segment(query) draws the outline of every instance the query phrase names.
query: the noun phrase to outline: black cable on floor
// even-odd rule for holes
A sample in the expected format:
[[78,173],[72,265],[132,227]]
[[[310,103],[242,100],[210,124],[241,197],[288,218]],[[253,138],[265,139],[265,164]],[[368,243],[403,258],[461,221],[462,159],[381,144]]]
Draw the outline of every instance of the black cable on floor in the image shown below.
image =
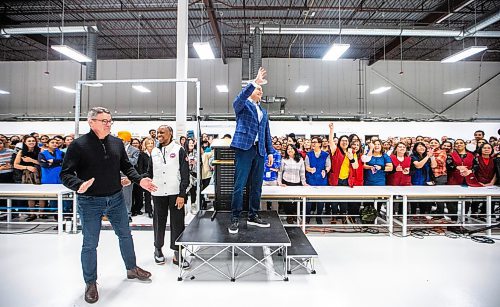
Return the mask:
[[25,234],[39,227],[41,225],[39,224],[29,229],[21,231],[13,232],[0,232],[0,234]]
[[470,239],[475,242],[480,243],[489,244],[493,244],[495,243],[494,239],[491,238],[486,236],[471,236]]

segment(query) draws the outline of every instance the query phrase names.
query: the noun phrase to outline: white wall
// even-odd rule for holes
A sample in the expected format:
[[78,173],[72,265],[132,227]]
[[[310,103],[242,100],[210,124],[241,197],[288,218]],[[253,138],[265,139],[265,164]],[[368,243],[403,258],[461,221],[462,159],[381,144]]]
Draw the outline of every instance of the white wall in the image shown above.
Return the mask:
[[[368,115],[383,117],[429,118],[435,116],[394,87],[382,95],[369,95],[370,91],[388,83],[373,72],[375,70],[408,93],[440,112],[466,94],[443,95],[444,91],[460,87],[476,87],[481,82],[500,72],[500,62],[484,62],[479,75],[479,62],[461,62],[452,64],[424,61],[403,61],[403,75],[399,74],[401,64],[397,61],[380,61],[370,67],[362,60],[361,67],[365,72],[359,86],[359,61],[341,60],[334,62],[325,62],[318,59],[287,59],[265,58],[262,63],[268,70],[269,83],[264,88],[265,95],[288,97],[286,112],[294,114],[329,114],[356,115],[358,110],[360,88],[366,96],[365,102]],[[49,61],[49,75],[45,75],[46,62],[0,62],[0,89],[11,91],[11,95],[0,95],[0,114],[57,115],[73,114],[74,95],[60,92],[52,88],[53,85],[65,85],[73,88],[86,69],[71,61]],[[87,88],[83,91],[82,112],[86,112],[88,106],[103,105],[113,110],[114,114],[175,114],[175,87],[171,85],[149,85],[153,93],[141,94],[131,89],[130,85],[107,85],[101,88]],[[220,59],[205,61],[189,59],[188,77],[200,78],[201,84],[201,101],[205,114],[222,113],[232,113],[231,102],[240,89],[241,59],[229,59],[225,66]],[[161,60],[102,60],[97,63],[98,79],[175,78],[175,60]],[[476,117],[500,119],[500,77],[497,77],[480,89],[478,113]],[[475,115],[476,109],[477,91],[444,114],[451,119],[469,119]],[[191,84],[188,88],[188,113],[195,114],[195,87]],[[294,92],[299,83],[311,86],[306,93],[298,94]],[[219,93],[214,87],[219,84],[228,84],[230,93]]]
[[[421,135],[439,138],[444,135],[454,138],[472,139],[474,131],[479,130],[485,131],[487,139],[491,136],[498,136],[497,131],[500,127],[500,122],[434,122],[430,123],[420,122],[335,122],[335,131],[338,135],[356,133],[362,138],[366,135],[378,134],[382,139],[391,136],[414,136]],[[74,132],[74,122],[0,122],[0,134],[27,134],[35,131],[44,134],[68,134]],[[328,134],[328,122],[295,122],[271,121],[270,126],[272,136],[282,136],[292,132],[299,135]],[[112,128],[112,133],[116,134],[119,130],[128,130],[135,136],[147,136],[149,129],[155,129],[162,124],[169,124],[175,129],[175,122],[139,121],[135,122],[117,121]],[[235,122],[202,122],[201,126],[204,133],[222,135],[227,133],[234,134]],[[87,122],[80,122],[80,133],[87,133],[89,129]],[[195,122],[187,122],[187,130],[195,130]]]

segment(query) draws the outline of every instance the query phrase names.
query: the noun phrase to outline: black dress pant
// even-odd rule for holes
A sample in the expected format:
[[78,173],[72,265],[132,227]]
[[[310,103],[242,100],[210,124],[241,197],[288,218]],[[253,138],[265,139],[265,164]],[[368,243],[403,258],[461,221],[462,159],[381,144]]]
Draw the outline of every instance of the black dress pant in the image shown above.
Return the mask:
[[132,196],[132,203],[131,212],[132,214],[140,212],[143,206],[143,195],[144,189],[143,189],[138,185],[134,183],[133,185]]
[[149,191],[145,190],[143,190],[144,204],[146,214],[147,213],[153,213],[152,203],[151,194]]
[[178,251],[178,247],[175,245],[175,241],[184,230],[185,226],[184,218],[185,216],[185,212],[184,207],[179,209],[175,206],[177,197],[177,195],[171,195],[167,196],[152,196],[154,205],[153,216],[154,240],[154,247],[160,249],[163,247],[168,214],[170,210],[170,248],[175,251]]

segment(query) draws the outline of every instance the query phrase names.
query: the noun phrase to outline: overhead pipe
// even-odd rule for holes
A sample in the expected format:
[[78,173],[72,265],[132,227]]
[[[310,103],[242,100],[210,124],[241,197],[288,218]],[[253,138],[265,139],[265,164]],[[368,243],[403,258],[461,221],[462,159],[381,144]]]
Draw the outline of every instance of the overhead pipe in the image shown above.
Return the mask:
[[44,34],[59,34],[63,33],[67,34],[76,33],[86,33],[91,31],[98,32],[98,28],[97,25],[90,26],[86,26],[80,25],[82,26],[55,26],[49,27],[45,26],[33,27],[24,27],[8,28],[4,28],[0,29],[0,36],[7,37],[14,35],[21,35]]
[[[476,34],[481,32],[477,32],[495,23],[500,20],[500,9],[495,13],[473,25],[465,29],[460,35],[456,37],[457,40],[461,40],[467,37],[483,37],[481,36],[477,36]],[[483,31],[486,32],[500,32],[498,31]]]
[[[422,28],[423,29],[415,28],[410,29],[390,28],[337,28],[323,27],[285,26],[268,25],[264,26],[253,26],[249,29],[253,31],[258,28],[261,34],[296,35],[341,35],[364,36],[400,36],[423,37],[451,37],[455,38],[462,37],[466,31],[456,30],[449,30]],[[500,38],[500,31],[477,31],[469,33],[469,37],[496,38]],[[492,16],[490,22],[496,19]]]

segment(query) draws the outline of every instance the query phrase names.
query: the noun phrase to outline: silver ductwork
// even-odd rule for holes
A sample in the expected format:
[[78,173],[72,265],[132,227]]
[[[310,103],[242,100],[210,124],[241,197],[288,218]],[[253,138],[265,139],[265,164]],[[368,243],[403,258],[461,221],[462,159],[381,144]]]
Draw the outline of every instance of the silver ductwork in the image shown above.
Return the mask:
[[259,69],[262,65],[262,42],[261,44],[262,34],[261,29],[257,27],[257,28],[254,29],[253,40],[253,48],[251,70],[251,74],[250,79],[254,78],[256,76]]
[[[466,32],[461,30],[449,30],[426,28],[414,28],[410,29],[390,28],[348,28],[322,27],[288,26],[284,27],[282,26],[266,25],[264,26],[255,26],[251,27],[251,30],[260,29],[260,34],[294,35],[336,35],[371,36],[400,36],[423,37],[452,37],[458,39],[463,38]],[[500,31],[476,31],[469,29],[467,35],[471,37],[494,38],[500,37]],[[500,17],[491,16],[490,22]],[[481,22],[473,29],[477,29]]]
[[87,47],[86,54],[90,59],[91,57],[92,61],[87,63],[86,64],[86,80],[96,80],[97,58],[97,45],[98,33],[93,31],[90,28],[88,33],[87,40]]

